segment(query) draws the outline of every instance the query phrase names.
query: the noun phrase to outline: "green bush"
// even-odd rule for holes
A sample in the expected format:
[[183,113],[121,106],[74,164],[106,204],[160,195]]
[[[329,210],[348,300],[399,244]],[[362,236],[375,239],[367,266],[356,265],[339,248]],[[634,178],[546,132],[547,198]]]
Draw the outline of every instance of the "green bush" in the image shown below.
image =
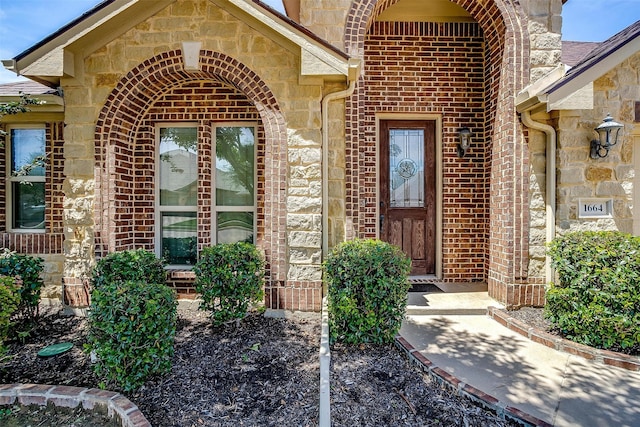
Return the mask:
[[351,344],[366,343],[374,343],[379,344],[392,342],[399,330],[406,310],[407,296],[410,285],[408,279],[411,261],[399,248],[378,240],[355,240],[341,243],[332,250],[324,264],[325,278],[328,285],[328,302],[330,337],[331,343],[339,341]]
[[154,253],[143,249],[129,250],[111,253],[98,261],[93,271],[92,282],[95,287],[99,287],[105,283],[109,283],[131,281],[138,281],[152,283],[164,284],[166,280],[166,273],[164,269],[164,262],[156,257]]
[[0,276],[0,357],[4,352],[3,344],[8,336],[11,318],[14,313],[18,308],[20,303],[20,294],[19,289],[15,284],[15,278],[8,276]]
[[87,351],[94,351],[98,359],[94,370],[102,380],[101,387],[114,384],[127,392],[135,389],[142,385],[149,376],[168,372],[171,368],[171,359],[174,353],[174,339],[176,330],[177,304],[174,291],[163,284],[148,283],[137,281],[115,282],[104,282],[92,291],[92,299],[89,315],[89,329]]
[[30,255],[16,253],[5,248],[0,254],[0,275],[9,276],[16,278],[19,285],[20,299],[20,305],[14,314],[23,319],[29,321],[35,320],[38,315],[43,283],[41,276],[44,260],[41,258]]
[[546,293],[545,315],[568,339],[594,347],[632,353],[640,353],[640,269],[640,238],[619,232],[574,232],[553,240],[549,247],[549,255],[559,278],[558,283],[551,283]]
[[211,318],[214,325],[219,326],[226,322],[245,317],[250,305],[261,301],[263,296],[263,286],[265,271],[265,265],[263,256],[253,244],[242,242],[227,244],[221,244],[204,248],[200,254],[200,258],[194,267],[194,271],[196,275],[195,284],[196,291],[200,294],[202,299],[199,309],[211,311]]

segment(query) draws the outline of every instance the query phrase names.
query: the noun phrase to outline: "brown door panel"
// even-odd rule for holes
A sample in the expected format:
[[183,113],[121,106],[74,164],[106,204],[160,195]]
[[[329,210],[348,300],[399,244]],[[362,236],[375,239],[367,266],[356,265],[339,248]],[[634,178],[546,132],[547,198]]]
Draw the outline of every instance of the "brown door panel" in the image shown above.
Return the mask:
[[412,260],[412,274],[419,275],[433,274],[435,271],[435,261],[434,252],[432,249],[434,241],[433,239],[434,233],[428,233],[429,227],[427,223],[427,218],[421,210],[397,209],[389,209],[389,238],[384,240],[401,248]]
[[[431,121],[382,121],[381,125],[380,144],[381,169],[380,174],[380,233],[381,239],[399,247],[412,259],[412,275],[435,274],[436,223],[435,216],[435,123]],[[421,134],[424,141],[418,143]]]

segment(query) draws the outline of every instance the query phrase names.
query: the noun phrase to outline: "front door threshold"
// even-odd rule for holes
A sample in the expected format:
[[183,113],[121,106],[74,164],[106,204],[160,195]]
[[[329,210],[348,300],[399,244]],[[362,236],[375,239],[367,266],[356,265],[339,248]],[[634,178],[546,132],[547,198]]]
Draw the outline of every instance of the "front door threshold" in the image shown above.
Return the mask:
[[412,284],[433,284],[438,282],[440,280],[434,275],[411,275],[409,278],[409,282]]

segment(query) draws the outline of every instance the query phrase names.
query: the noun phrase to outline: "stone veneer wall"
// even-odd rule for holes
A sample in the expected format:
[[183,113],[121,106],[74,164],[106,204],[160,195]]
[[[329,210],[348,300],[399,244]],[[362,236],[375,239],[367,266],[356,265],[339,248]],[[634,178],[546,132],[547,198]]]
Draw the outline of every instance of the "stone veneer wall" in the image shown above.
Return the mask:
[[346,218],[345,204],[346,200],[345,186],[346,166],[345,158],[346,154],[345,139],[345,105],[344,100],[332,102],[329,106],[329,122],[326,127],[329,133],[328,156],[328,239],[329,247],[333,247],[339,243],[345,240]]
[[[529,213],[529,251],[528,282],[542,286],[545,282],[546,222],[546,137],[544,133],[531,129],[527,129],[527,145],[530,155],[529,196],[530,200]],[[528,29],[531,42],[531,60],[530,82],[535,82],[556,67],[561,62],[561,48],[562,2],[558,0],[538,1],[526,0],[521,2],[529,17]],[[536,297],[532,302],[533,305],[544,305],[544,299],[542,293],[537,290]],[[555,121],[542,116],[533,116],[534,120],[553,125]]]
[[[594,82],[594,110],[560,111],[558,121],[559,150],[558,154],[557,233],[561,234],[570,231],[595,230],[617,230],[628,233],[633,233],[633,217],[632,210],[639,202],[634,199],[634,181],[637,167],[634,163],[633,126],[627,125],[622,131],[621,141],[611,149],[607,157],[600,159],[591,159],[589,141],[598,137],[594,129],[608,113],[617,121],[628,124],[636,122],[635,104],[640,98],[640,54],[636,54]],[[579,219],[577,210],[579,198],[600,198],[613,200],[613,219]]]
[[[298,310],[319,310],[321,302],[321,274],[319,254],[321,235],[318,225],[323,205],[320,192],[321,172],[321,85],[300,85],[297,52],[290,52],[241,22],[211,2],[179,0],[87,57],[84,70],[77,79],[63,78],[67,107],[67,130],[65,137],[66,205],[65,280],[72,296],[78,301],[86,294],[85,280],[94,262],[95,242],[99,242],[98,252],[133,246],[133,239],[122,245],[125,240],[127,202],[132,196],[118,178],[130,175],[126,170],[129,132],[135,126],[139,113],[146,111],[160,93],[187,80],[219,80],[240,90],[257,108],[265,133],[264,248],[270,268],[270,279],[265,300],[270,307]],[[182,41],[201,41],[201,71],[187,72],[183,70],[181,54]]]
[[325,40],[342,49],[347,50],[344,44],[344,32],[347,13],[353,0],[325,0],[321,1],[315,0],[300,0],[300,23]]

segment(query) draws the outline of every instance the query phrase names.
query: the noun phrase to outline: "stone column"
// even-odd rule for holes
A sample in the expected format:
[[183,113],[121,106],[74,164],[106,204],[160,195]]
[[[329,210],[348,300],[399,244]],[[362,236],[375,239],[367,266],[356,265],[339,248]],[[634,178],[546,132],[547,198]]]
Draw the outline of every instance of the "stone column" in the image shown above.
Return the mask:
[[89,89],[77,86],[65,86],[66,121],[64,155],[65,162],[64,173],[66,177],[63,186],[64,200],[63,209],[64,243],[63,247],[65,258],[63,277],[63,304],[71,309],[88,307],[89,303],[89,279],[94,261],[94,149],[95,109],[90,103]]

